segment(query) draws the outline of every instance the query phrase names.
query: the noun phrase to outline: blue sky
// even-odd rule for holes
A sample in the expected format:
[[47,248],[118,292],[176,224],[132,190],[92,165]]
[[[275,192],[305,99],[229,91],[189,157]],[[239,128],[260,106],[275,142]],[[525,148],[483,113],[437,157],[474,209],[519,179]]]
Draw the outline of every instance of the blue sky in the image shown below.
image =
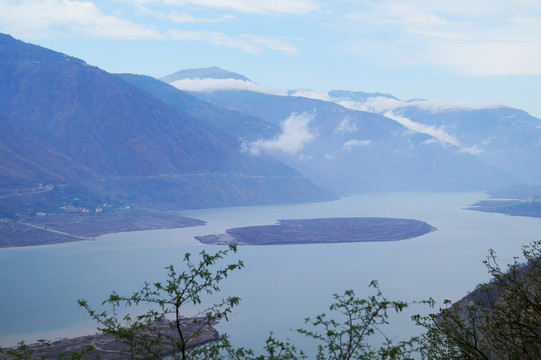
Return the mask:
[[402,99],[423,98],[444,101],[467,100],[475,104],[503,104],[523,109],[541,118],[541,0],[382,0],[378,1],[358,0],[321,1],[317,0],[112,0],[108,1],[40,0],[11,1],[0,0],[0,30],[17,38],[78,57],[109,72],[128,72],[161,77],[185,68],[217,66],[245,75],[258,84],[281,89],[307,88],[322,91],[338,89],[391,93]]

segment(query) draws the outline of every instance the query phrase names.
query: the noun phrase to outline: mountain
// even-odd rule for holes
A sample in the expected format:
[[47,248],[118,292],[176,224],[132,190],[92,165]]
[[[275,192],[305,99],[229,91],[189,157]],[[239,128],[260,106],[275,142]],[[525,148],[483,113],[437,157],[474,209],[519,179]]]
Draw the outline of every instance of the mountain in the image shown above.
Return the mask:
[[2,130],[0,133],[0,189],[36,186],[36,178],[43,184],[68,182],[78,178],[94,178],[96,174],[87,168],[78,164],[68,157],[62,154],[44,142],[34,137],[19,130],[0,116],[0,127]]
[[394,96],[385,94],[339,91],[321,95],[320,99],[303,97],[311,92],[290,90],[281,95],[234,89],[222,90],[189,92],[193,95],[222,107],[233,109],[258,117],[281,128],[281,134],[272,136],[261,136],[258,140],[248,143],[247,147],[253,151],[263,150],[300,171],[319,185],[328,187],[340,194],[365,191],[414,190],[484,190],[501,187],[518,180],[505,171],[485,162],[468,149],[443,141],[427,133],[412,130],[395,119],[373,112],[362,111],[347,107],[346,97],[350,104],[376,97],[398,102]]
[[394,119],[414,130],[432,134],[436,138],[459,147],[464,151],[472,153],[479,159],[488,164],[513,175],[523,181],[531,183],[539,182],[541,171],[537,160],[541,154],[541,119],[536,118],[521,110],[499,105],[475,106],[467,102],[448,103],[423,99],[414,99],[406,101],[402,101],[390,95],[380,94],[366,94],[361,96],[357,93],[340,91],[332,91],[328,93],[330,101],[342,104],[348,108],[373,111]]
[[444,129],[450,134],[457,139],[462,146],[474,150],[477,157],[487,163],[500,168],[530,183],[537,182],[541,179],[541,168],[538,161],[541,156],[541,120],[531,116],[522,110],[501,106],[478,109],[443,109],[436,111],[421,108],[414,105],[394,109],[393,112],[422,124]]
[[270,137],[280,133],[280,128],[278,125],[268,122],[262,119],[239,111],[221,107],[200,99],[183,91],[179,90],[173,86],[149,76],[129,74],[116,74],[116,76],[129,83],[165,101],[192,116],[199,119],[203,119],[215,127],[241,139],[253,141],[261,137]]
[[215,66],[216,67],[202,68],[181,70],[177,72],[159,79],[164,82],[169,83],[180,80],[197,78],[201,79],[205,78],[220,79],[231,79],[251,82],[248,78],[240,74],[228,71]]
[[[16,180],[23,177],[36,186],[41,183],[58,184],[75,181],[82,182],[91,192],[150,207],[184,208],[281,202],[312,201],[332,198],[331,194],[318,188],[292,168],[265,154],[256,156],[242,150],[241,139],[218,129],[205,120],[190,115],[179,108],[81,60],[37,46],[21,42],[7,35],[0,35],[0,117],[17,133],[37,140],[33,149],[17,150],[14,144],[5,143],[1,154],[6,168],[19,169],[19,160],[10,154],[16,153],[30,164],[39,152],[35,147],[40,146],[63,161],[52,161],[57,165],[48,167],[52,175],[48,176],[33,169],[10,176],[3,180],[6,186],[23,185]],[[205,109],[196,110],[197,103],[191,113],[205,113]],[[17,145],[25,146],[24,140]]]

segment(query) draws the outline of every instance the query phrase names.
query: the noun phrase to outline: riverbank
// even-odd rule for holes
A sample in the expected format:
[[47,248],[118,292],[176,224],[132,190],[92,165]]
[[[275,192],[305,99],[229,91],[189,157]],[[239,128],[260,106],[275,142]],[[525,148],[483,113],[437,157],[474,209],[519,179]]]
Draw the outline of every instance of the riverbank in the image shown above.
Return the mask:
[[112,233],[148,230],[181,228],[205,225],[205,222],[201,220],[168,213],[154,212],[138,210],[128,210],[111,213],[65,213],[23,217],[15,220],[6,220],[0,221],[0,247],[13,247],[46,245],[94,239],[99,236]]
[[[52,341],[41,340],[36,343],[24,345],[25,353],[32,352],[32,358],[57,359],[60,355],[69,357],[70,354],[83,352],[91,346],[93,350],[88,353],[88,358],[93,358],[105,360],[117,360],[130,359],[129,349],[127,345],[120,342],[110,335],[100,333],[92,335],[70,338],[63,338]],[[195,318],[186,318],[181,324],[182,330],[188,333],[195,331],[199,331],[199,335],[196,339],[190,346],[199,345],[219,339],[219,332],[212,325],[207,325],[200,328]],[[176,330],[168,320],[154,325],[154,331],[163,334],[164,340],[161,346],[165,349],[171,344],[167,342],[167,338],[174,338],[178,337]],[[16,359],[18,358],[7,353],[9,351],[17,351],[17,347],[4,349],[4,355],[0,352],[1,358],[7,360]],[[23,348],[19,347],[19,351],[23,351]]]
[[476,211],[492,213],[499,213],[514,216],[523,216],[541,218],[541,200],[537,199],[509,200],[486,200],[480,201],[469,206],[467,209]]

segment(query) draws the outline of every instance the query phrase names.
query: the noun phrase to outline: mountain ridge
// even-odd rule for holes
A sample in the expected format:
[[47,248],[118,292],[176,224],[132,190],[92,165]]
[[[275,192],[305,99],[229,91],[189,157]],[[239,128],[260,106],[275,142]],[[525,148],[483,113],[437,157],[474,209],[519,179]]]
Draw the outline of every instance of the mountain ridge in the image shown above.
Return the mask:
[[[326,186],[341,194],[361,191],[380,190],[491,190],[533,178],[528,173],[536,175],[532,165],[536,157],[530,154],[530,149],[541,156],[541,149],[532,143],[529,149],[518,151],[502,147],[499,154],[483,145],[488,139],[480,139],[476,142],[466,141],[465,135],[469,132],[476,135],[476,130],[462,125],[455,120],[441,121],[446,113],[453,113],[458,119],[462,114],[472,117],[476,110],[467,104],[449,104],[427,100],[413,100],[403,101],[390,94],[342,90],[333,90],[325,93],[309,90],[288,90],[279,95],[254,87],[250,90],[240,90],[224,82],[224,88],[217,87],[204,91],[195,82],[193,87],[199,89],[188,93],[220,106],[247,113],[282,127],[293,114],[306,114],[311,120],[306,127],[313,139],[295,155],[274,151],[270,153],[308,176],[322,186]],[[479,116],[489,118],[496,116],[492,108],[478,110]],[[404,109],[421,109],[423,117],[410,116]],[[520,110],[502,107],[503,111],[509,111],[524,118],[527,114]],[[280,137],[259,138],[259,143],[269,144]],[[487,122],[485,132],[490,132],[495,123]],[[541,120],[532,117],[530,120],[541,128]],[[491,155],[495,159],[502,158],[501,164],[491,160]],[[532,130],[531,137],[541,136]],[[502,151],[507,151],[506,156],[500,157]],[[332,174],[335,180],[329,179],[327,174]],[[374,132],[377,127],[387,129]],[[321,168],[323,163],[327,164],[328,169]],[[506,126],[512,127],[513,123],[507,122]],[[328,180],[318,181],[326,176]],[[502,138],[504,132],[498,131]]]

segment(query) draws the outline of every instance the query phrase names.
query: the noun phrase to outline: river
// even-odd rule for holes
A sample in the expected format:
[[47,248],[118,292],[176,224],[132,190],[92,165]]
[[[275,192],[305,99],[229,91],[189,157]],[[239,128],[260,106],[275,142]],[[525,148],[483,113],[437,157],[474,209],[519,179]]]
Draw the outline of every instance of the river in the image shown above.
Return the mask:
[[[83,310],[77,306],[76,300],[83,297],[96,307],[114,290],[122,294],[130,294],[147,281],[163,279],[167,265],[180,263],[185,252],[215,251],[220,247],[198,243],[193,236],[221,233],[231,227],[272,224],[281,219],[363,216],[421,219],[439,230],[414,239],[395,242],[260,246],[241,247],[231,261],[238,257],[245,261],[245,267],[222,282],[223,295],[239,295],[242,300],[228,322],[220,325],[219,330],[228,332],[236,345],[260,347],[271,330],[280,338],[298,338],[291,330],[303,326],[303,319],[326,311],[333,294],[353,288],[359,296],[373,294],[368,288],[370,280],[377,280],[386,297],[403,300],[426,299],[431,296],[439,302],[445,299],[458,300],[482,281],[489,280],[483,262],[490,248],[495,249],[503,265],[511,261],[514,256],[520,255],[521,245],[541,239],[541,219],[466,211],[468,205],[487,197],[481,193],[376,193],[350,196],[335,201],[319,203],[223,208],[183,211],[183,215],[203,219],[209,224],[200,227],[112,234],[90,241],[37,247],[0,249],[0,346],[10,346],[22,339],[31,342],[41,338],[51,339],[93,333],[94,325]],[[409,327],[402,321],[392,330],[399,332]]]

